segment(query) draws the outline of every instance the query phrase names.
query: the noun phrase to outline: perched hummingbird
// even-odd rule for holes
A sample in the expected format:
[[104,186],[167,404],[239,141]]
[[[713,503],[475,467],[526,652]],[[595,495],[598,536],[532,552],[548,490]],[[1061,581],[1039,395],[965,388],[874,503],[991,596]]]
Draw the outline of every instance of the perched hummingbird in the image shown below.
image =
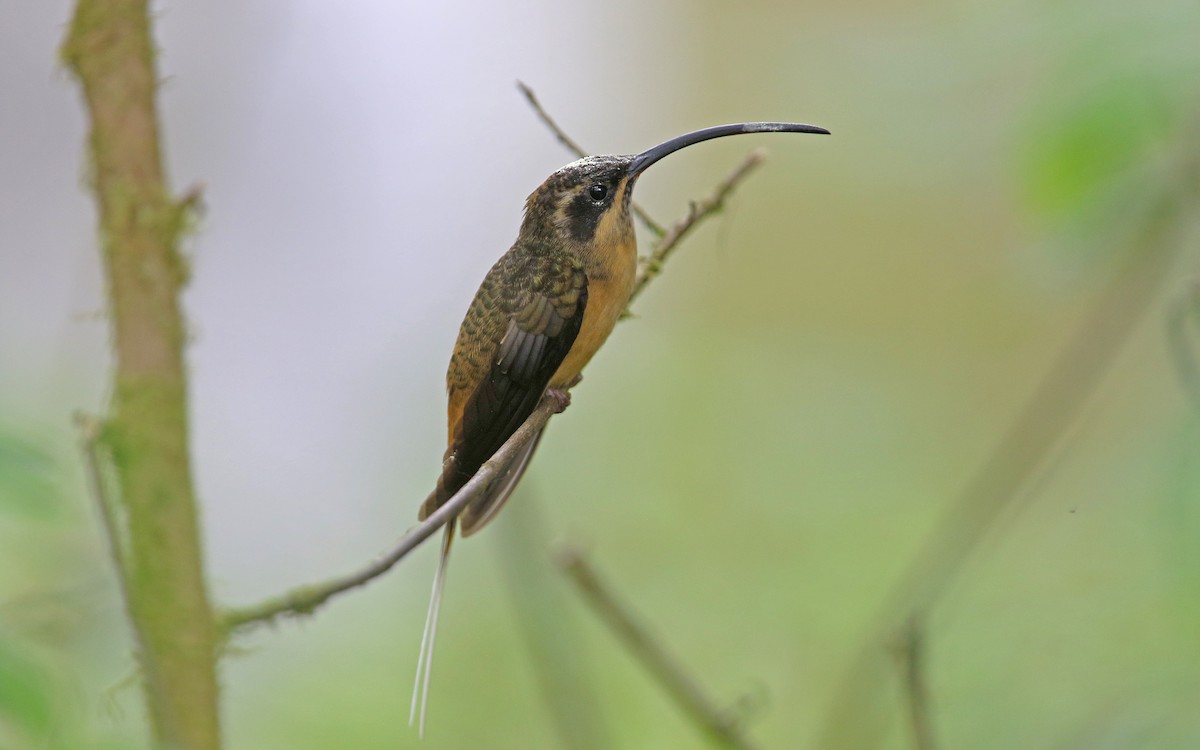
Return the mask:
[[[635,155],[590,156],[570,163],[549,176],[526,200],[525,213],[516,243],[488,271],[463,320],[447,373],[449,444],[436,488],[419,509],[422,520],[451,498],[524,422],[547,391],[565,404],[569,402],[568,390],[581,376],[581,372],[611,332],[632,293],[637,267],[636,237],[631,219],[631,193],[637,179],[648,167],[677,150],[709,139],[745,133],[782,132],[829,134],[824,128],[798,123],[741,123],[711,127],[679,136]],[[540,432],[489,486],[446,525],[418,662],[410,721],[416,716],[419,694],[422,734],[433,649],[447,561],[457,520],[465,537],[479,530],[499,512],[520,479],[541,436]]]

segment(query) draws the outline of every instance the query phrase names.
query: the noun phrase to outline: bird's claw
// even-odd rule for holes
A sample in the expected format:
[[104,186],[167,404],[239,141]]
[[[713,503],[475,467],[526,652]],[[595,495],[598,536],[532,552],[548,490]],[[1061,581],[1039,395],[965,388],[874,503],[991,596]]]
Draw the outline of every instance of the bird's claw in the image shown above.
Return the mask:
[[546,394],[555,400],[556,404],[556,413],[561,413],[571,404],[571,398],[570,394],[567,390],[551,388],[546,391]]

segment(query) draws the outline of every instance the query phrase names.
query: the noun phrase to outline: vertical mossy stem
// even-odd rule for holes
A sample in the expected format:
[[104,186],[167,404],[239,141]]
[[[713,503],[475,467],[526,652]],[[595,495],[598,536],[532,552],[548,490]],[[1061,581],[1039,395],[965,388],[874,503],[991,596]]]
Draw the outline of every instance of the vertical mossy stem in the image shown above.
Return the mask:
[[171,199],[162,170],[157,114],[157,72],[146,0],[79,0],[61,53],[80,83],[90,121],[90,172],[97,203],[117,369],[113,402],[101,436],[112,457],[126,524],[123,545],[128,607],[137,637],[150,718],[156,742],[163,747],[214,750],[220,747],[214,620],[206,588],[188,445],[187,386],[183,352],[186,331],[178,299],[186,278],[178,248],[185,205]]

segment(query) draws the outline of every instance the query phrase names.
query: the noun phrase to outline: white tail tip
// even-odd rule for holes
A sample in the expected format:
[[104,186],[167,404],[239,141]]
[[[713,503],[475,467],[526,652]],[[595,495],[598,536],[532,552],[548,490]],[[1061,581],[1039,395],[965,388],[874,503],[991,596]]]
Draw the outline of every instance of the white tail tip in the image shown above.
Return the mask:
[[447,563],[454,532],[455,521],[451,520],[445,528],[442,547],[432,586],[431,598],[424,627],[414,682],[409,721],[410,728],[417,719],[419,706],[418,734],[423,739],[424,733],[432,663],[439,614],[444,588]]

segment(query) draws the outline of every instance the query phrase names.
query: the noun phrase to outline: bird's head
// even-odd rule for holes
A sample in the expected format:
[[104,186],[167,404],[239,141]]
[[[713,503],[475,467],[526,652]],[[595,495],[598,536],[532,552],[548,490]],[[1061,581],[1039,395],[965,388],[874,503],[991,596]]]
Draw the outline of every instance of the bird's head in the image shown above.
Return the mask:
[[707,128],[676,137],[635,155],[588,156],[566,165],[549,176],[527,199],[522,236],[538,237],[583,249],[603,246],[632,239],[633,231],[630,215],[631,192],[638,177],[649,167],[667,155],[691,145],[715,138],[746,133],[785,132],[828,134],[828,130],[815,126],[796,123],[738,123]]

